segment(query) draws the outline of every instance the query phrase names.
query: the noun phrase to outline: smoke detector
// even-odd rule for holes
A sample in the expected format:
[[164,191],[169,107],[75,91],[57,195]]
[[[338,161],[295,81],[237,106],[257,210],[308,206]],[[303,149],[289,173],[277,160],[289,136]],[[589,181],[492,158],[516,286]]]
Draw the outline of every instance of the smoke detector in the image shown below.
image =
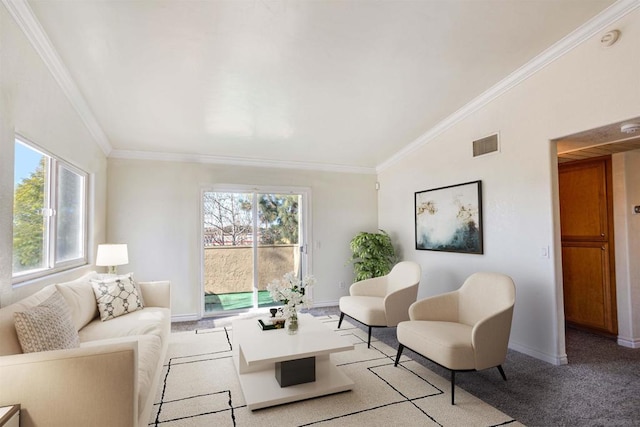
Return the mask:
[[603,47],[609,47],[616,43],[619,38],[621,34],[619,30],[613,30],[606,33],[602,36],[600,41]]
[[640,124],[634,123],[626,123],[628,124],[623,124],[620,129],[621,132],[627,134],[632,134],[637,132],[640,131]]

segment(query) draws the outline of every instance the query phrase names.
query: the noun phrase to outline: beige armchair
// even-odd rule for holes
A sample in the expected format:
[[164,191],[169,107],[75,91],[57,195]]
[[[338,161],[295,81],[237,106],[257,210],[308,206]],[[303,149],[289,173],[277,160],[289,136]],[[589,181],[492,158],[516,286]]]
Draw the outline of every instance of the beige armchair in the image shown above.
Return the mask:
[[417,353],[451,371],[451,403],[454,404],[455,377],[456,371],[471,371],[497,367],[505,382],[506,376],[501,366],[506,357],[515,298],[515,285],[510,277],[497,273],[477,273],[470,276],[458,290],[418,301],[411,305],[409,312],[410,320],[397,324],[397,335],[399,345],[395,365],[399,362],[402,352],[405,347]]
[[394,327],[400,322],[409,319],[408,310],[410,305],[416,301],[421,272],[421,266],[415,262],[406,261],[397,263],[388,275],[360,281],[352,284],[349,290],[350,296],[340,297],[339,306],[341,313],[338,328],[340,328],[345,315],[363,324],[368,326],[368,347],[370,347],[372,327]]

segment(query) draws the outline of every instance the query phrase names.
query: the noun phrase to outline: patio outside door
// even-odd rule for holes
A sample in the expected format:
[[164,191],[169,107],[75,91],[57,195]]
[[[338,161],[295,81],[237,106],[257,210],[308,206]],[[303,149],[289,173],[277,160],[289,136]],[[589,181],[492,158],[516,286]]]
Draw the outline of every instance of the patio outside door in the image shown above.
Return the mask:
[[304,217],[307,195],[306,191],[261,191],[217,190],[202,192],[203,257],[204,315],[218,315],[281,304],[272,300],[266,288],[267,284],[291,271],[301,276],[306,273],[306,248],[304,237],[305,222]]

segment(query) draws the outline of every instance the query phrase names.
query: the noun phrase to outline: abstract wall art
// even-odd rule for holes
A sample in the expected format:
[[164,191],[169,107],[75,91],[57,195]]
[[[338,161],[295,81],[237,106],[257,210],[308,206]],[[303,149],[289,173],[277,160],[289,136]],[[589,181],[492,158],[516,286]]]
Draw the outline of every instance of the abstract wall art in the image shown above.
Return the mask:
[[478,254],[483,254],[482,207],[482,191],[481,180],[422,191],[415,193],[415,235],[416,249],[438,251]]

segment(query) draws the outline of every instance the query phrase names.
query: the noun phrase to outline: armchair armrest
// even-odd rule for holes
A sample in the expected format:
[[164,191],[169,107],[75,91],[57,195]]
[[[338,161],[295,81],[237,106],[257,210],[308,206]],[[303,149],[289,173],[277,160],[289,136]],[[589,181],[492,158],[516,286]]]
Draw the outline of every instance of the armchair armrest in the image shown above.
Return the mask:
[[449,292],[417,301],[409,307],[409,316],[411,320],[440,321],[445,321],[454,322],[458,321],[458,291]]
[[500,312],[482,320],[474,325],[472,332],[472,345],[474,348],[476,369],[478,370],[497,366],[504,362],[507,352],[512,319],[513,307],[512,306]]
[[114,344],[34,353],[9,355],[0,357],[0,404],[21,403],[21,427],[44,426],[59,427],[72,425],[97,426],[137,426],[138,408],[137,341]]
[[149,282],[138,282],[143,295],[143,299],[146,306],[155,307],[171,308],[171,285],[169,281],[153,281]]
[[387,280],[386,276],[367,279],[352,284],[349,289],[350,296],[374,296],[384,298],[386,294],[387,290]]
[[409,320],[409,308],[412,303],[416,302],[418,289],[418,284],[409,286],[390,293],[385,297],[384,301],[386,318],[387,318],[387,326],[397,326],[398,323],[402,321]]

